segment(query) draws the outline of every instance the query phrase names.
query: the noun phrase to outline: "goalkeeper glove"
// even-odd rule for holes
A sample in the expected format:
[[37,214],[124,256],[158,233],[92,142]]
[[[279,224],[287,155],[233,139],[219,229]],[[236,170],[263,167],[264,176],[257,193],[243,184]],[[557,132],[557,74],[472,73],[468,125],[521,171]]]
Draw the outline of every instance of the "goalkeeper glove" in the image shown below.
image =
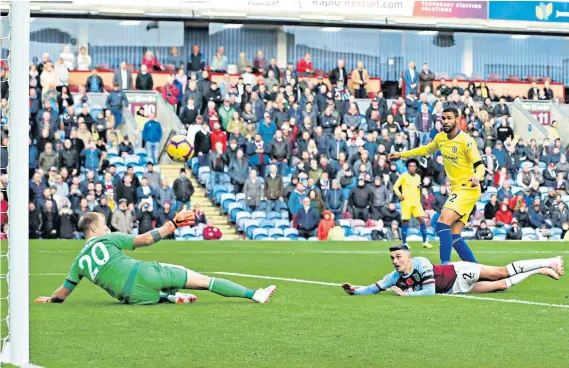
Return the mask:
[[195,224],[195,216],[193,211],[189,210],[183,210],[178,213],[177,213],[172,222],[176,228],[187,226],[194,226]]

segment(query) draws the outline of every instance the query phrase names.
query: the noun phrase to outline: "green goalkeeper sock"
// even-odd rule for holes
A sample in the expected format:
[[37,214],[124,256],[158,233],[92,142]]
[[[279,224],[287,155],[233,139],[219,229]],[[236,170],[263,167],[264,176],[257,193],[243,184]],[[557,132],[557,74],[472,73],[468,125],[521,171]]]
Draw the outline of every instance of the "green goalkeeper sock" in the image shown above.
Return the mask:
[[255,291],[247,288],[243,286],[228,280],[219,278],[211,278],[211,280],[208,289],[212,292],[225,297],[236,297],[252,299]]

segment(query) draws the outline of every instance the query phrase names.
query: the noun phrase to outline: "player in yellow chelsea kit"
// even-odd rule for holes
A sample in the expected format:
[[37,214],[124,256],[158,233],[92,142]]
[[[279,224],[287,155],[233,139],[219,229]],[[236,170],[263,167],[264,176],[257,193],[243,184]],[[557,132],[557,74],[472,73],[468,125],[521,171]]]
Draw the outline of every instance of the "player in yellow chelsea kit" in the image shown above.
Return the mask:
[[401,205],[401,215],[402,223],[401,230],[403,243],[407,245],[407,239],[408,223],[412,216],[416,218],[420,224],[420,230],[422,237],[424,248],[432,248],[432,245],[427,242],[427,230],[425,220],[425,213],[420,200],[421,177],[416,173],[418,165],[417,159],[409,159],[406,163],[408,171],[399,176],[393,187],[393,191],[399,198]]
[[460,235],[464,226],[467,221],[481,194],[480,181],[484,178],[485,170],[476,143],[469,135],[458,128],[458,110],[454,108],[444,108],[442,115],[443,132],[436,135],[433,141],[428,144],[409,151],[390,153],[389,160],[407,158],[435,153],[440,150],[443,157],[444,168],[451,185],[449,198],[444,205],[435,228],[440,239],[440,258],[442,265],[450,262],[452,248],[454,247],[462,260],[469,262],[476,262],[473,252]]

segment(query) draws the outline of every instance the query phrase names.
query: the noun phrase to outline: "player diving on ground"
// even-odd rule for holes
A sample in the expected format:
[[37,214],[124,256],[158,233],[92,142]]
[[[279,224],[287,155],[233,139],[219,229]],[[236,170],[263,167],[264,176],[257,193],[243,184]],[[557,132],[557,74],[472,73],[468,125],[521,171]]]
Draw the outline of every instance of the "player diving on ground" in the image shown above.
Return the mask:
[[96,285],[104,289],[112,297],[126,304],[143,304],[170,303],[182,304],[195,302],[197,298],[191,294],[179,293],[180,289],[208,290],[221,296],[247,298],[259,303],[266,303],[276,289],[274,285],[255,291],[225,279],[209,277],[183,267],[155,262],[138,261],[124,254],[123,250],[132,250],[151,245],[167,237],[179,227],[195,225],[194,212],[183,210],[176,215],[173,220],[168,222],[159,228],[136,236],[116,232],[111,233],[105,222],[105,217],[98,213],[89,213],[80,218],[78,225],[79,229],[85,236],[86,242],[73,263],[66,279],[51,297],[38,297],[35,301],[41,303],[63,303],[83,278],[87,278]]
[[480,181],[485,177],[485,168],[476,144],[472,137],[459,129],[457,120],[459,115],[458,110],[454,108],[445,108],[442,113],[443,132],[438,133],[432,141],[426,145],[404,152],[393,152],[389,154],[389,160],[395,160],[401,158],[407,158],[432,154],[440,150],[443,157],[444,168],[451,185],[449,198],[444,205],[435,227],[440,240],[440,260],[442,264],[450,263],[452,248],[455,248],[462,261],[477,262],[471,249],[461,236],[462,230],[477,202],[481,194]]
[[531,275],[540,274],[551,277],[556,280],[564,274],[562,257],[556,257],[545,259],[536,259],[516,261],[509,264],[504,267],[497,267],[468,262],[455,262],[443,265],[433,265],[426,257],[412,257],[409,248],[403,244],[390,248],[391,260],[395,270],[387,275],[381,280],[369,286],[356,288],[348,282],[341,285],[345,292],[350,295],[362,295],[375,294],[390,289],[400,296],[428,296],[438,294],[488,293],[506,290],[523,281]]
[[400,176],[393,186],[393,190],[400,200],[401,208],[401,215],[402,223],[401,230],[403,243],[407,245],[407,239],[408,223],[412,216],[416,218],[420,224],[420,231],[422,238],[424,248],[430,248],[434,247],[427,241],[427,229],[425,221],[425,213],[421,203],[420,193],[421,181],[421,177],[416,173],[418,165],[417,159],[409,159],[406,163],[408,171]]

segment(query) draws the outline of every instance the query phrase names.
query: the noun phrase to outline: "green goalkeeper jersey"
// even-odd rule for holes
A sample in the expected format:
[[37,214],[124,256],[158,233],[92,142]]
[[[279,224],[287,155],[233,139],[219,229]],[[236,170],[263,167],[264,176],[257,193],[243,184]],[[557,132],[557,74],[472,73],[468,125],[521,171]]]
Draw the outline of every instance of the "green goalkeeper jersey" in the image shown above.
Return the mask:
[[104,289],[114,298],[119,298],[126,284],[139,261],[135,260],[123,253],[123,249],[133,250],[134,236],[116,232],[96,237],[88,240],[73,263],[66,279],[64,283],[64,287],[73,290],[83,277],[87,278],[96,285]]

